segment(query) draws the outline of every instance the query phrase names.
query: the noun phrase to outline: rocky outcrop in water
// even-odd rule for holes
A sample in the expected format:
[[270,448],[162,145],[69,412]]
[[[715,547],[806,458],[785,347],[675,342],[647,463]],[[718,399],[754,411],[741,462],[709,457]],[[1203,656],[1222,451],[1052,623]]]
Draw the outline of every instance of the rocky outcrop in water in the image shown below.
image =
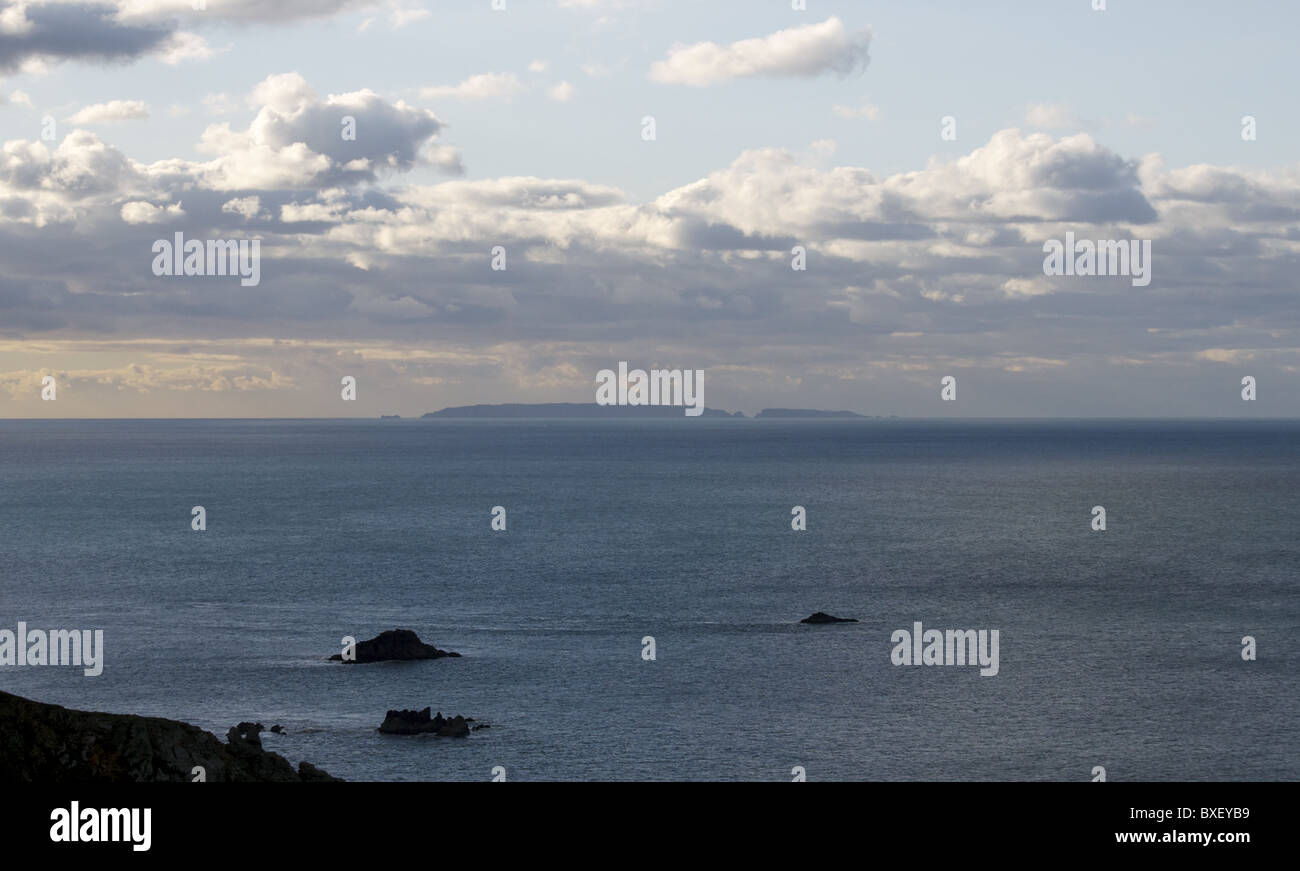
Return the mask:
[[807,624],[851,623],[856,623],[860,621],[853,618],[842,618],[833,616],[819,611],[800,621],[800,623]]
[[356,659],[346,659],[340,654],[335,654],[329,657],[330,661],[341,661],[347,663],[365,663],[370,662],[433,659],[445,657],[461,657],[459,653],[441,650],[431,645],[423,643],[414,631],[405,629],[386,630],[374,638],[358,642],[355,646]]
[[210,733],[188,723],[156,717],[84,711],[38,702],[0,691],[0,782],[43,782],[47,783],[193,781],[200,766],[207,782],[242,781],[298,782],[339,780],[303,761],[297,770],[283,756],[262,749],[259,723],[241,723],[229,731],[226,745]]
[[388,710],[384,721],[378,729],[381,733],[405,735],[431,733],[441,737],[467,737],[471,731],[470,724],[474,719],[458,716],[451,718],[444,718],[439,711],[436,716],[431,716],[431,708],[427,707],[421,711],[407,710]]

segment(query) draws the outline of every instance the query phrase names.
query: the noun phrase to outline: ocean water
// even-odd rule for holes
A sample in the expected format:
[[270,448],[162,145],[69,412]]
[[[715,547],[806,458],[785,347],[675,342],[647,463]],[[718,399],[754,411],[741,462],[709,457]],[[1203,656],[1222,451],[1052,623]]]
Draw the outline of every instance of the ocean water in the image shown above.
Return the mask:
[[[796,765],[814,780],[1088,780],[1103,765],[1110,780],[1300,780],[1297,677],[1300,656],[1300,422],[958,422],[687,420],[621,421],[0,421],[0,627],[104,629],[106,666],[94,679],[73,668],[0,666],[0,689],[69,707],[168,716],[221,734],[240,719],[283,724],[288,734],[264,736],[265,747],[351,780],[489,780],[500,765],[510,780],[789,780]],[[891,634],[917,621],[932,629],[999,629],[1000,673],[982,678],[977,667],[893,666]],[[346,634],[362,639],[401,626],[464,658],[348,667],[325,661]],[[428,707],[492,724],[464,740],[377,734],[386,709]],[[858,625],[805,626],[796,621],[817,610],[860,618]],[[790,530],[793,505],[807,507],[807,532]],[[508,531],[490,530],[492,506],[507,508]],[[193,505],[207,508],[207,531],[190,531]],[[1106,507],[1107,530],[1090,530],[1092,506]],[[1258,660],[1242,661],[1244,635],[1257,639]],[[643,637],[654,636],[657,659],[642,659]]]

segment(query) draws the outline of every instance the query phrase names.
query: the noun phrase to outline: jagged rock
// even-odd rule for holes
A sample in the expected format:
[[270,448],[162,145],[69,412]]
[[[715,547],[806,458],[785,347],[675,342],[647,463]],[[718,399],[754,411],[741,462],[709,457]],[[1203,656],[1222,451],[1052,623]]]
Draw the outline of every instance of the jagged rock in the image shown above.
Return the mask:
[[405,629],[386,630],[374,638],[358,642],[355,647],[356,660],[344,660],[341,654],[335,654],[328,658],[333,661],[364,663],[389,660],[409,660],[432,659],[447,657],[460,657],[459,653],[441,650],[431,645],[423,643],[414,631]]
[[263,729],[262,724],[256,723],[242,722],[227,731],[227,741],[232,753],[239,756],[250,757],[264,752],[261,744],[260,733]]
[[276,724],[271,727],[269,731],[276,734],[282,734],[284,731],[282,725]]
[[809,624],[850,623],[855,623],[860,622],[853,618],[839,618],[819,611],[800,621],[800,623]]
[[467,737],[470,731],[469,720],[461,716],[445,719],[439,711],[436,716],[431,716],[431,708],[427,707],[421,711],[407,710],[388,710],[384,721],[378,729],[381,733],[407,735],[412,734],[433,733],[440,737]]
[[84,711],[38,702],[0,691],[0,782],[78,783],[100,781],[127,782],[161,781],[192,782],[196,765],[203,768],[207,782],[242,781],[289,782],[339,780],[304,762],[297,771],[283,756],[262,750],[259,735],[261,724],[243,722],[229,730],[227,745],[215,736],[188,723],[156,717]]

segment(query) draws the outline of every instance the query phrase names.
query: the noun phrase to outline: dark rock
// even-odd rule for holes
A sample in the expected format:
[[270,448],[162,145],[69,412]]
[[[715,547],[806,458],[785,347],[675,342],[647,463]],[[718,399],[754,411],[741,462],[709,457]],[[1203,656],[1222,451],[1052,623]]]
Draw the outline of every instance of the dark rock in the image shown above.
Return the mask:
[[422,643],[414,631],[405,629],[387,630],[372,639],[358,642],[355,647],[356,660],[344,660],[341,653],[332,655],[329,659],[335,661],[362,663],[390,660],[410,660],[433,659],[445,657],[460,657],[459,653],[441,650],[431,645]]
[[479,724],[472,727],[471,728],[472,731],[478,731],[478,730],[490,728],[490,724]]
[[852,618],[839,618],[819,611],[800,621],[800,623],[807,624],[851,623],[856,623],[860,621]]
[[259,723],[242,722],[228,730],[227,741],[233,753],[242,756],[254,756],[263,752],[260,736],[263,726]]
[[431,716],[431,708],[427,707],[421,711],[407,710],[388,710],[384,721],[378,729],[381,733],[407,735],[413,734],[432,733],[440,737],[466,737],[471,730],[465,717],[444,718],[439,711],[435,716]]
[[322,770],[303,760],[299,766],[298,773],[301,781],[306,782],[339,782],[339,778],[332,777]]
[[276,724],[271,727],[269,731],[276,734],[282,734],[284,731],[282,725]]
[[192,781],[194,767],[203,766],[207,782],[245,781],[300,782],[306,780],[338,780],[304,762],[297,772],[284,757],[261,749],[260,724],[244,722],[230,729],[226,745],[215,736],[191,724],[163,718],[73,710],[0,692],[0,783],[25,782],[50,783]]

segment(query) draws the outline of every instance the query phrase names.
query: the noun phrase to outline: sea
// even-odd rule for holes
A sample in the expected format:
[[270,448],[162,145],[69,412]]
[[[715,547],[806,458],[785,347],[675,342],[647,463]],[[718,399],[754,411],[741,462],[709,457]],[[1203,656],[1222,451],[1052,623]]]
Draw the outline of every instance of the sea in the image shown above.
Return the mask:
[[[1191,781],[1300,779],[1300,421],[1121,421],[787,420],[689,418],[629,420],[0,420],[0,628],[103,629],[104,668],[95,678],[71,667],[0,665],[0,690],[74,708],[158,716],[187,721],[222,736],[239,720],[282,725],[284,734],[262,734],[265,748],[356,781],[723,780],[1094,781]],[[896,631],[998,630],[998,674],[967,665],[897,664]],[[327,661],[347,636],[363,639],[400,627],[462,658],[355,665]],[[462,739],[379,734],[386,710],[426,708],[490,725]],[[860,621],[831,626],[799,623],[816,610]],[[204,506],[206,530],[192,529],[193,507]],[[492,528],[495,507],[504,508],[505,530]],[[1105,530],[1094,528],[1094,507],[1105,508]],[[793,529],[797,505],[807,529]]]

